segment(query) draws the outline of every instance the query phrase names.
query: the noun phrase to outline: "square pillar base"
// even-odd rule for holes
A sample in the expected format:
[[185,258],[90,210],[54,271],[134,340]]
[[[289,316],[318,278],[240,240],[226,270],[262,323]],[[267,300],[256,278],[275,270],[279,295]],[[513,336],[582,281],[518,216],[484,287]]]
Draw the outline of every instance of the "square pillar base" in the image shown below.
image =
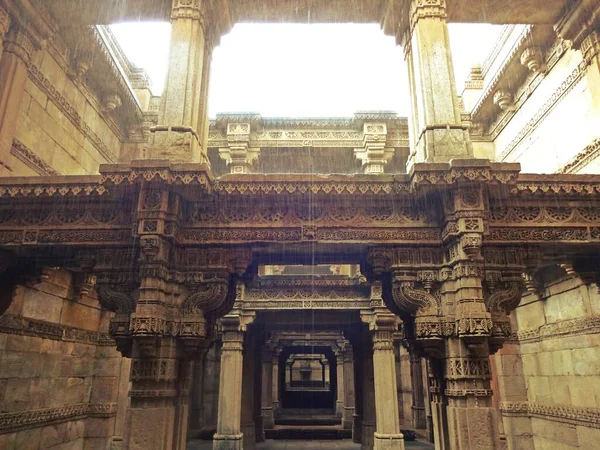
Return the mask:
[[213,450],[243,450],[243,434],[233,435],[225,435],[215,434],[213,437]]
[[343,416],[343,428],[346,429],[351,429],[353,428],[353,424],[354,408],[352,407],[344,407]]
[[264,407],[266,408],[262,408],[261,412],[263,429],[272,429],[274,426],[274,419],[273,408],[271,407]]
[[397,434],[383,434],[375,432],[374,435],[374,443],[373,450],[405,450],[404,442],[404,438],[401,433]]
[[344,414],[344,404],[342,400],[342,402],[338,401],[337,403],[336,401],[336,417],[340,419],[342,419]]

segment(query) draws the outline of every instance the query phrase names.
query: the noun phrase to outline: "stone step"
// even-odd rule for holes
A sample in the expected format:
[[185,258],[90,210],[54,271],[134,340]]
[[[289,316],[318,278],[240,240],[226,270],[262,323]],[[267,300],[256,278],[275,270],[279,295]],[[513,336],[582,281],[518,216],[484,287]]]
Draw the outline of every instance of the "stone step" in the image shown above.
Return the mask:
[[298,416],[286,416],[278,417],[275,421],[275,425],[301,425],[307,427],[314,425],[341,425],[341,419],[333,415],[311,416],[304,416],[300,415]]
[[286,426],[277,426],[270,430],[265,430],[265,439],[290,440],[327,440],[350,439],[352,436],[352,431],[338,427],[322,426],[324,427],[308,427]]

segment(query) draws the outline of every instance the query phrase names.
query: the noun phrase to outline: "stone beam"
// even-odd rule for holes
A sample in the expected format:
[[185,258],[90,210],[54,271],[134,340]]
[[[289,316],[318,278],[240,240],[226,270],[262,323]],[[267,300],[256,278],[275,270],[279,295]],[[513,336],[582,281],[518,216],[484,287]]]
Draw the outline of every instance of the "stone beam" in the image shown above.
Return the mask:
[[[266,2],[259,0],[250,0],[243,2],[230,2],[228,7],[235,22],[266,22],[315,23],[380,23],[381,2],[377,0],[356,0],[351,8],[347,8],[347,0],[339,0],[317,3],[307,0],[281,0]],[[103,0],[83,3],[79,0],[45,0],[44,4],[48,6],[59,22],[67,24],[107,24],[126,21],[153,20],[169,20],[171,0]],[[471,23],[475,22],[501,24],[518,23],[553,24],[558,18],[567,1],[527,0],[505,0],[501,2],[490,0],[448,0],[449,20],[453,22]],[[386,0],[385,4],[397,4],[398,0]]]

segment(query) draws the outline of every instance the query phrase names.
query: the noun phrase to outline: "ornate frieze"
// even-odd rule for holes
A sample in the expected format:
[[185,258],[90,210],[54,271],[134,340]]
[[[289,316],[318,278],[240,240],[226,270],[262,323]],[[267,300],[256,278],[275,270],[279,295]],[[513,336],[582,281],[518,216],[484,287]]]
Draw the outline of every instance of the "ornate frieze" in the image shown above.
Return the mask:
[[569,337],[588,334],[595,334],[600,333],[600,315],[592,315],[594,316],[583,317],[546,324],[534,329],[523,329],[518,331],[518,338],[520,343],[524,345],[531,343],[540,342],[544,340],[565,337]]
[[41,338],[67,342],[74,342],[102,346],[112,346],[115,344],[109,333],[91,331],[40,320],[26,318],[19,316],[5,314],[0,316],[0,332],[8,334],[14,334]]
[[501,402],[500,409],[503,415],[507,417],[516,417],[523,416],[532,417],[579,426],[595,428],[600,428],[600,408],[580,407],[569,405],[551,404],[547,404],[531,402]]
[[39,68],[32,63],[29,67],[30,79],[53,101],[58,108],[71,122],[89,141],[108,163],[113,163],[117,161],[116,153],[101,139],[83,119],[77,110],[58,90],[43,74]]
[[30,149],[17,139],[14,139],[11,149],[11,154],[32,169],[39,175],[44,176],[55,176],[60,174],[55,170],[41,158],[38,156]]
[[500,150],[497,154],[497,161],[504,161],[520,143],[536,129],[538,125],[566,96],[585,76],[587,72],[587,63],[585,60],[580,63],[552,94],[542,106],[523,127],[505,148]]
[[85,419],[89,417],[112,417],[116,415],[117,407],[116,403],[98,404],[81,403],[72,405],[53,408],[48,408],[30,411],[0,414],[0,434],[4,434],[16,432],[20,430],[40,427],[64,422]]
[[597,159],[600,154],[600,139],[595,139],[592,143],[588,145],[576,155],[565,165],[555,173],[564,174],[576,173],[592,162]]

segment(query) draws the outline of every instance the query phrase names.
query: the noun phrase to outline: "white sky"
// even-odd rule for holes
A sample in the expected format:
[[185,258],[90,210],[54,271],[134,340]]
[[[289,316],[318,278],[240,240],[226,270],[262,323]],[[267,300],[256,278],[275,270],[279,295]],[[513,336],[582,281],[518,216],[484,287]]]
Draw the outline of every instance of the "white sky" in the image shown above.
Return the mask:
[[[265,117],[315,117],[348,116],[359,110],[391,110],[403,115],[408,115],[408,84],[402,49],[395,45],[394,39],[383,34],[378,25],[362,25],[237,24],[230,33],[222,37],[220,46],[214,50],[209,98],[209,116],[214,117],[217,112],[259,112]],[[170,23],[128,23],[110,26],[126,54],[134,64],[147,70],[153,82],[153,92],[158,95],[162,92],[166,76],[170,34]],[[473,64],[483,62],[502,27],[483,24],[450,24],[450,37],[459,94]]]

